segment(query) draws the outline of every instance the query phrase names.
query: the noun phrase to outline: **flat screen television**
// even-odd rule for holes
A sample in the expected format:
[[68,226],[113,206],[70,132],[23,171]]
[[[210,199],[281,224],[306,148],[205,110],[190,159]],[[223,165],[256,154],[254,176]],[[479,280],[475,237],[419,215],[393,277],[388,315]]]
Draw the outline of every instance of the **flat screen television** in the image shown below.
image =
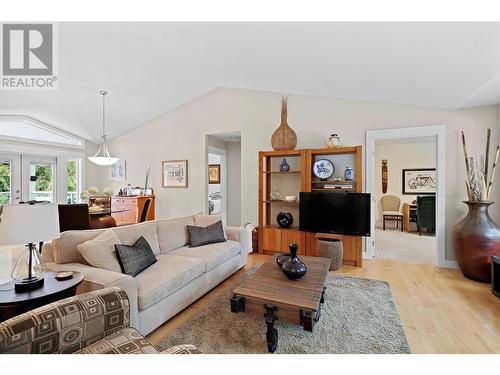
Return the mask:
[[314,192],[300,192],[299,230],[304,231],[323,233],[328,233],[359,236],[370,236],[371,230],[371,201],[369,193],[331,192],[316,191]]

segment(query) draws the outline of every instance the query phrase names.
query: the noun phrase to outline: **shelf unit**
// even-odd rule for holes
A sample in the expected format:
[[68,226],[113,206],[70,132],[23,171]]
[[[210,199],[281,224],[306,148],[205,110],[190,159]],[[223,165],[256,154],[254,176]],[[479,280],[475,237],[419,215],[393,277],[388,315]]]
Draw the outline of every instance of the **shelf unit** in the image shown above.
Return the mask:
[[[269,254],[280,252],[288,252],[288,243],[297,243],[299,247],[299,254],[315,256],[317,240],[323,238],[329,239],[337,235],[305,232],[299,231],[299,201],[289,202],[278,200],[271,200],[271,192],[274,185],[278,185],[278,189],[285,195],[295,195],[299,198],[299,192],[323,191],[340,192],[362,192],[362,146],[357,146],[349,147],[293,150],[287,151],[259,151],[259,252]],[[344,264],[362,266],[362,236],[340,236],[344,246]],[[328,159],[335,165],[335,172],[328,180],[322,181],[313,175],[313,165],[315,161],[321,159]],[[285,229],[278,226],[275,219],[279,211],[291,212],[294,219],[292,227]],[[344,171],[346,166],[352,167],[354,172],[353,181],[344,181]],[[289,172],[279,172],[279,165],[285,157],[291,167]],[[325,185],[335,185],[339,188],[330,188]]]
[[[280,252],[288,252],[288,243],[295,243],[299,245],[299,254],[305,254],[305,233],[298,230],[299,210],[299,201],[271,200],[271,192],[276,184],[284,199],[284,195],[294,195],[299,197],[299,193],[305,189],[305,170],[306,150],[293,150],[291,151],[271,151],[259,153],[259,249],[260,253],[272,254]],[[292,213],[294,221],[290,228],[282,228],[277,225],[276,216],[281,211]],[[279,172],[279,166],[285,158],[290,166],[289,172]]]

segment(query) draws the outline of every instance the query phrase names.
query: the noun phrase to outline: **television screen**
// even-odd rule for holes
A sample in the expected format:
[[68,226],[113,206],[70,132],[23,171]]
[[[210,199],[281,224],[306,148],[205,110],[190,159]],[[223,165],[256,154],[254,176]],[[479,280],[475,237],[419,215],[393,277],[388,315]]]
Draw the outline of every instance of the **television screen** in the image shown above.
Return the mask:
[[370,222],[371,218],[370,209],[371,209],[370,194],[366,193],[330,192],[300,192],[299,230],[303,231],[361,236],[370,236],[371,228]]

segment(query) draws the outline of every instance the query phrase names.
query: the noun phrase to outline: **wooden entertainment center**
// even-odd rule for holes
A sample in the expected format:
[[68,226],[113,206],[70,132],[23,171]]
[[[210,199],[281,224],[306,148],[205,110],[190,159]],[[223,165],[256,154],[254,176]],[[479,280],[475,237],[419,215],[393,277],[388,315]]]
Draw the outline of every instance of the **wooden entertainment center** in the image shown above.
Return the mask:
[[[318,239],[340,239],[343,243],[344,255],[343,264],[349,265],[362,266],[362,236],[339,235],[304,232],[299,230],[299,192],[323,191],[362,192],[362,146],[347,147],[277,151],[259,151],[259,253],[274,254],[282,252],[288,252],[288,243],[295,243],[299,245],[299,255],[316,256],[316,244]],[[318,179],[313,173],[313,166],[314,162],[321,159],[326,159],[332,162],[335,168],[334,174],[325,181]],[[293,225],[289,228],[282,228],[277,224],[276,217],[279,212],[290,212],[293,217]],[[352,181],[345,181],[344,176],[345,167],[352,167],[354,174]],[[284,159],[289,166],[289,171],[279,171]],[[285,196],[296,196],[297,200],[286,201]]]

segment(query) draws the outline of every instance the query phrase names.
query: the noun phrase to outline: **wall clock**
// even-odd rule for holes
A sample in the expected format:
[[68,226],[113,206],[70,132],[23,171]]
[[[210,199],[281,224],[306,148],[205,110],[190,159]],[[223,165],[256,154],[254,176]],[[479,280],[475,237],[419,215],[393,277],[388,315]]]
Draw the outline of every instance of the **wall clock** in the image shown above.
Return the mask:
[[321,159],[316,161],[313,165],[313,174],[317,177],[322,180],[326,180],[334,174],[335,168],[333,164],[330,160],[325,159]]

